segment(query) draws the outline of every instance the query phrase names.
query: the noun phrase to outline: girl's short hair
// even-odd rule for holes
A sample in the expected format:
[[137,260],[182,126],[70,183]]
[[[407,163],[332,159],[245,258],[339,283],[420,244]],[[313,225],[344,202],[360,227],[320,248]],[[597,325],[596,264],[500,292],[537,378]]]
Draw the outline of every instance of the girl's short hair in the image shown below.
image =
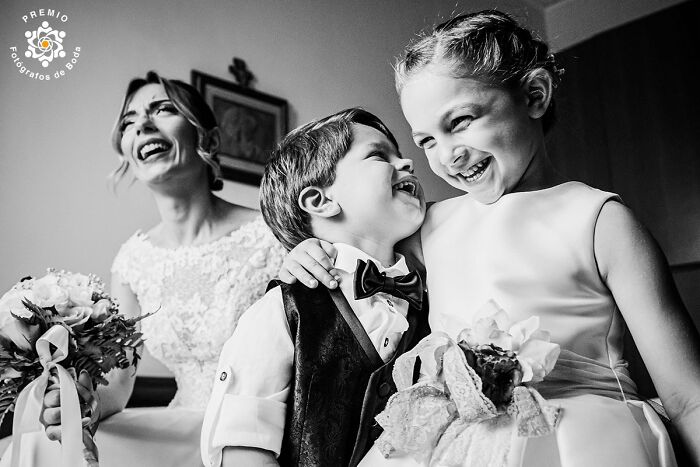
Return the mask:
[[110,174],[109,178],[114,187],[121,180],[128,170],[129,162],[122,152],[121,147],[121,141],[123,134],[120,122],[132,97],[139,89],[148,84],[162,84],[166,94],[180,114],[182,114],[195,129],[197,134],[196,152],[208,166],[208,180],[210,190],[217,191],[223,189],[223,184],[219,159],[217,153],[217,148],[211,146],[210,132],[218,126],[214,114],[199,92],[192,86],[179,80],[170,80],[160,76],[155,71],[149,71],[144,78],[134,78],[128,85],[117,120],[112,132],[112,146],[120,156],[120,166]]
[[[396,87],[399,94],[409,78],[429,65],[436,64],[447,67],[454,78],[472,78],[511,90],[516,90],[535,73],[544,69],[550,74],[555,88],[559,85],[564,70],[557,66],[554,55],[550,52],[547,44],[506,14],[495,10],[486,10],[478,12],[456,16],[436,27],[431,33],[423,35],[408,45],[394,66]],[[546,133],[555,121],[554,98],[543,117],[543,128]]]

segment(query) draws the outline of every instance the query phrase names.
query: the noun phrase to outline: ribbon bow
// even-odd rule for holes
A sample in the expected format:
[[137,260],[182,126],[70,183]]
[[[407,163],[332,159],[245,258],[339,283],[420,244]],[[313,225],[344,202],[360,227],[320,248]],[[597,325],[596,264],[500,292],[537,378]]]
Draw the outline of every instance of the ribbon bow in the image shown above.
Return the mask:
[[64,326],[54,325],[45,332],[38,340],[36,344],[36,350],[43,368],[42,374],[23,389],[16,400],[15,413],[13,424],[13,446],[11,458],[11,466],[18,466],[23,434],[43,429],[39,421],[44,393],[46,389],[51,369],[56,368],[60,381],[62,453],[60,466],[65,467],[84,466],[83,453],[81,416],[80,406],[75,383],[71,375],[59,363],[67,357],[69,352],[69,332]]
[[[431,467],[473,465],[495,467],[506,467],[513,434],[523,437],[536,437],[550,434],[556,429],[561,415],[560,409],[547,403],[535,389],[520,385],[513,388],[513,399],[504,413],[499,412],[493,403],[482,392],[482,381],[467,361],[464,353],[456,342],[443,332],[434,332],[422,340],[411,350],[399,356],[395,362],[392,375],[398,391],[389,400],[385,409],[374,418],[384,430],[375,444],[386,458],[408,454],[418,462]],[[414,384],[416,360],[420,361],[420,381]]]
[[384,271],[380,273],[375,263],[371,261],[368,262],[358,259],[357,267],[355,272],[354,281],[354,296],[356,300],[369,297],[379,292],[387,293],[393,296],[407,301],[411,307],[421,309],[423,291],[422,282],[417,272],[413,271],[403,276],[388,277]]

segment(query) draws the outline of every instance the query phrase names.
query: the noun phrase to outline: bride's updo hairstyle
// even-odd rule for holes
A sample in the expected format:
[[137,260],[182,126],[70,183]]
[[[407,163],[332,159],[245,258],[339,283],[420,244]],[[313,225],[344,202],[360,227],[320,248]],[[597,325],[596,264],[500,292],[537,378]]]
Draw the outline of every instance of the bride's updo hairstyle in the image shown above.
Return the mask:
[[208,166],[208,180],[210,190],[217,191],[223,189],[223,184],[219,160],[217,155],[218,147],[212,144],[212,140],[209,136],[212,130],[217,127],[216,119],[212,111],[200,94],[195,88],[184,82],[177,80],[170,80],[160,76],[155,71],[149,71],[144,78],[135,78],[129,83],[116,124],[112,132],[112,145],[120,157],[120,165],[109,177],[114,187],[123,177],[129,168],[129,161],[121,151],[121,141],[123,133],[119,124],[134,93],[147,84],[161,84],[172,103],[179,113],[183,115],[196,130],[197,136],[196,152]]
[[[415,74],[431,65],[443,67],[455,78],[471,78],[516,92],[531,76],[544,70],[551,75],[554,89],[560,83],[563,69],[557,67],[554,55],[550,53],[547,44],[534,36],[530,31],[522,27],[507,14],[494,10],[484,11],[457,16],[439,25],[430,34],[424,34],[408,45],[402,56],[398,58],[394,67],[396,89],[400,93],[405,83]],[[553,97],[542,119],[543,129],[546,133],[555,122]]]

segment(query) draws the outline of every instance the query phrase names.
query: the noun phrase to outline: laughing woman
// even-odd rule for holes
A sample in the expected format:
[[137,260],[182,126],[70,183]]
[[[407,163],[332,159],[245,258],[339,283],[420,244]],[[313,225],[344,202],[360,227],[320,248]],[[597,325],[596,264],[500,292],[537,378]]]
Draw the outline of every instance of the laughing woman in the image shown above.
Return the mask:
[[[152,192],[162,221],[147,232],[138,231],[123,244],[113,263],[111,293],[119,300],[121,313],[132,316],[158,311],[140,322],[148,350],[174,373],[178,389],[168,408],[124,409],[133,389],[134,369],[110,373],[110,385],[99,387],[96,395],[87,396],[94,408],[93,420],[101,420],[95,438],[99,449],[101,466],[200,466],[199,439],[203,412],[210,394],[219,354],[225,340],[231,335],[242,312],[264,294],[266,284],[278,272],[283,251],[256,211],[228,203],[211,193],[223,187],[216,153],[219,143],[219,133],[213,113],[196,90],[184,82],[165,79],[150,71],[144,79],[135,79],[129,84],[113,135],[113,143],[122,163],[112,176],[116,183],[129,171]],[[44,413],[45,432],[24,435],[21,466],[54,466],[61,445],[46,438],[60,439],[58,409],[48,408]],[[48,407],[58,405],[58,395],[49,391],[45,400]],[[0,465],[9,465],[9,455],[4,455]]]

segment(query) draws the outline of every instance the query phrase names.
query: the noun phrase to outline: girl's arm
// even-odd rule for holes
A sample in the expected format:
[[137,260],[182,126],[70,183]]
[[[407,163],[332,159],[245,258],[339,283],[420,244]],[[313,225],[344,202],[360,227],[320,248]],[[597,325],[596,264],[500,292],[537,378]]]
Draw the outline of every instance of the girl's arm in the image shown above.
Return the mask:
[[700,465],[700,343],[700,337],[678,293],[663,253],[651,235],[633,215],[630,210],[619,202],[609,201],[602,208],[595,230],[594,248],[600,274],[612,293],[648,369],[665,409],[682,437],[689,453],[696,464]]
[[338,278],[333,266],[333,261],[337,253],[332,244],[323,240],[312,238],[303,241],[290,251],[284,259],[278,275],[281,281],[291,284],[299,280],[309,288],[316,288],[319,281],[328,288],[336,288],[338,284]]
[[[279,279],[287,284],[291,284],[299,280],[309,288],[316,288],[319,282],[331,289],[336,288],[339,279],[333,267],[333,262],[337,253],[332,244],[326,241],[313,238],[303,241],[290,251],[284,259],[278,275]],[[421,245],[420,228],[414,234],[398,243],[395,248],[396,252],[403,254],[407,259],[410,268],[418,270],[425,283],[425,271]]]

